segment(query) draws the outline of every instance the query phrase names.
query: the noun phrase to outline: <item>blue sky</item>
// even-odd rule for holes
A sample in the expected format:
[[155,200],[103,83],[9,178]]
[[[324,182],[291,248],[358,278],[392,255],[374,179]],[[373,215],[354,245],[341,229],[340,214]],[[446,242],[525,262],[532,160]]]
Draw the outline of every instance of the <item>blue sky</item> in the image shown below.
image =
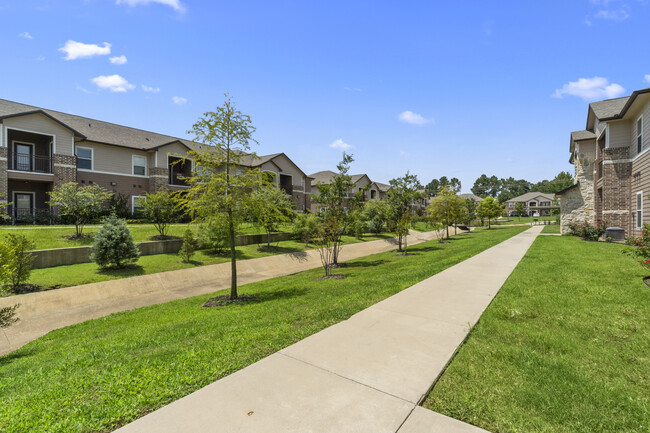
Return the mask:
[[539,181],[567,169],[569,131],[584,128],[588,101],[620,96],[650,85],[650,56],[647,42],[650,2],[637,0],[505,1],[326,1],[72,0],[0,0],[2,54],[1,98],[182,137],[201,113],[222,104],[224,91],[231,94],[240,110],[250,115],[256,128],[257,154],[284,152],[308,173],[335,167],[345,146],[356,157],[351,170],[383,183],[410,170],[424,183],[441,176],[459,177],[466,192],[481,173]]

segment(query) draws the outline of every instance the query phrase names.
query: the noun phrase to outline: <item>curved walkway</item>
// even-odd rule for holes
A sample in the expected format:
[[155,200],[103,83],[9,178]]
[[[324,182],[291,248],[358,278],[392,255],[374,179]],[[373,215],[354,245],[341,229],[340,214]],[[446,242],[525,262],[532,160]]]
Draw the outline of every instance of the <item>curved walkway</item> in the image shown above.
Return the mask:
[[[20,303],[16,316],[21,320],[9,328],[0,329],[0,355],[13,351],[52,330],[122,311],[213,292],[230,287],[230,262],[120,279],[47,291],[0,298],[0,308]],[[278,255],[237,261],[238,281],[240,285],[320,267],[320,258],[317,249],[304,252]],[[339,260],[344,261],[395,249],[397,244],[396,238],[343,245]],[[423,233],[412,231],[408,238],[409,245],[419,243],[437,238],[437,232]]]
[[239,432],[290,433],[316,432],[359,433],[478,433],[482,430],[418,406],[510,274],[543,228],[536,226],[386,299],[344,321],[330,327],[168,405],[118,430],[122,433]]

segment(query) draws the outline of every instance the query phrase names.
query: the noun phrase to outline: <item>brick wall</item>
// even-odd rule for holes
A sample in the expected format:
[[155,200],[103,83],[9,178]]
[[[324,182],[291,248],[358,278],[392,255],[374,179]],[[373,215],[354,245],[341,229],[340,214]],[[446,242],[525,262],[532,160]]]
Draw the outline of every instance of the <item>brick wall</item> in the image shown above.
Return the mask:
[[72,155],[53,154],[54,187],[70,182],[76,181],[76,157]]
[[161,189],[166,188],[169,182],[169,168],[154,167],[149,169],[149,193],[155,193]]
[[[0,147],[0,204],[4,205],[8,203],[8,187],[7,170],[8,166],[7,151],[7,147]],[[1,211],[6,213],[6,207]]]
[[629,149],[626,147],[619,147],[615,148],[605,148],[603,151],[603,156],[602,201],[602,219],[607,222],[607,226],[615,226],[624,228],[628,234],[632,229],[630,216],[632,163],[627,161],[629,154]]

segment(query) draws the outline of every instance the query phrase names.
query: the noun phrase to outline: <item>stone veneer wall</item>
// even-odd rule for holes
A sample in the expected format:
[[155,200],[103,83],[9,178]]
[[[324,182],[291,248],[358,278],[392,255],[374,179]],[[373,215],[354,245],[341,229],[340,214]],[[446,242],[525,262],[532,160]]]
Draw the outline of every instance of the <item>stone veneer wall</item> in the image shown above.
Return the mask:
[[[8,151],[6,147],[0,147],[0,205],[4,205],[8,203],[8,180],[7,176],[8,162]],[[1,211],[6,213],[6,207]]]
[[613,226],[620,227],[626,230],[626,234],[631,232],[631,221],[630,216],[632,163],[628,160],[629,156],[629,149],[626,147],[618,147],[616,148],[607,148],[603,149],[602,217],[608,226]]
[[559,197],[561,212],[561,233],[566,233],[571,222],[582,222],[586,221],[590,223],[595,223],[595,198],[594,173],[595,151],[593,152],[580,152],[574,162],[575,170],[575,181],[579,183],[579,187],[571,189]]
[[169,169],[167,168],[154,167],[149,169],[149,193],[155,193],[160,190],[167,187],[169,182]]

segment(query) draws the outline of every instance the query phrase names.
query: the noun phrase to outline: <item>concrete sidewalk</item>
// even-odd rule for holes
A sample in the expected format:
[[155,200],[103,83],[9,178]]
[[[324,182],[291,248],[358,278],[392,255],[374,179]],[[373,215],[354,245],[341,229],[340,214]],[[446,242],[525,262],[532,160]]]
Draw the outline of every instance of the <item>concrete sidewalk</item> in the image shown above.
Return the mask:
[[364,310],[345,321],[330,327],[117,430],[121,433],[232,432],[323,432],[478,433],[482,430],[422,408],[418,406],[505,281],[543,228],[534,227]]
[[[230,287],[230,262],[218,264],[127,278],[39,292],[0,298],[0,308],[17,304],[21,305],[16,314],[20,321],[8,328],[0,329],[0,355],[8,353],[53,330],[117,312],[213,292]],[[238,281],[240,285],[320,267],[321,263],[317,249],[305,252],[270,256],[254,259],[238,261]],[[395,238],[343,245],[339,260],[345,261],[394,249],[398,246]],[[421,233],[412,231],[408,238],[409,246],[437,238],[435,232]]]

